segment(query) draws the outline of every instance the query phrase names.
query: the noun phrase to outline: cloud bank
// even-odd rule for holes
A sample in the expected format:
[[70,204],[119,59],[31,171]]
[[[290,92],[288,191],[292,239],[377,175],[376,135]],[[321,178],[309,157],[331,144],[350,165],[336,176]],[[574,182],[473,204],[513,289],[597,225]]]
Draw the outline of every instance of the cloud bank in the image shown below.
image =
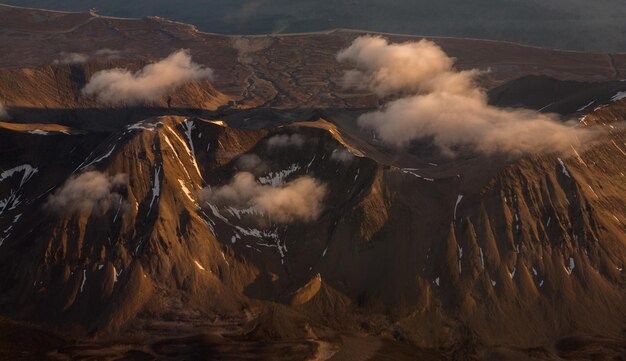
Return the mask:
[[122,196],[116,191],[128,183],[128,179],[126,174],[118,174],[114,176],[109,176],[101,172],[95,171],[89,171],[71,177],[64,183],[62,187],[49,197],[45,205],[45,208],[57,213],[69,213],[77,211],[88,211],[92,210],[98,212],[103,213],[107,211],[113,203],[119,202]]
[[212,78],[213,71],[191,61],[191,56],[187,50],[180,50],[171,54],[167,57],[153,64],[146,65],[143,69],[133,73],[127,69],[118,68],[100,71],[95,73],[83,89],[84,95],[94,95],[99,102],[110,104],[126,104],[131,105],[143,102],[157,101],[169,92],[186,83]]
[[368,90],[382,97],[395,95],[400,98],[390,101],[375,112],[363,114],[358,120],[360,126],[375,130],[384,142],[400,147],[405,146],[414,140],[433,140],[443,154],[453,156],[461,150],[468,150],[488,154],[503,153],[515,156],[540,152],[566,152],[573,146],[580,146],[593,140],[598,131],[579,127],[575,121],[561,122],[554,116],[530,110],[508,109],[499,108],[489,105],[486,92],[475,84],[475,78],[482,73],[476,70],[458,71],[454,69],[454,59],[448,57],[440,47],[428,40],[398,44],[391,44],[384,38],[377,36],[358,37],[347,49],[340,51],[336,59],[353,63],[357,67],[344,75],[344,86]]
[[239,208],[246,208],[253,207],[264,213],[273,221],[280,223],[289,223],[297,220],[304,221],[311,221],[317,219],[322,209],[322,202],[326,193],[326,187],[317,180],[311,177],[305,176],[300,177],[279,187],[258,184],[253,174],[248,172],[240,172],[235,175],[230,183],[220,187],[206,188],[199,193],[202,203],[206,202],[220,206],[231,206]]

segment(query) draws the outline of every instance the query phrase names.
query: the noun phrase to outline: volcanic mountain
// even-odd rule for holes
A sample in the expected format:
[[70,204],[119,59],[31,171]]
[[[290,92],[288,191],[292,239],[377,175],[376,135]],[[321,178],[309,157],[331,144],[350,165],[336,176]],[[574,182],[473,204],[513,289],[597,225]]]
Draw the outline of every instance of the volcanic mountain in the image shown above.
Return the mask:
[[[500,64],[485,80],[491,105],[537,109],[579,119],[579,127],[602,127],[602,138],[567,157],[557,153],[528,155],[521,157],[467,153],[454,157],[439,154],[429,142],[416,142],[405,148],[390,147],[356,124],[358,116],[378,106],[378,99],[363,91],[340,91],[330,57],[354,35],[350,32],[259,38],[233,38],[199,33],[189,26],[158,19],[128,20],[0,7],[0,17],[26,19],[9,23],[1,37],[13,41],[16,33],[26,38],[16,51],[22,53],[47,37],[64,44],[98,34],[109,47],[125,36],[134,52],[145,50],[146,59],[127,54],[113,59],[93,59],[77,64],[54,64],[43,50],[24,61],[30,66],[0,68],[0,97],[10,118],[0,122],[0,307],[0,355],[12,359],[297,359],[542,360],[619,359],[625,355],[626,339],[625,265],[626,261],[626,133],[620,123],[626,115],[625,83],[619,80],[621,55],[565,53],[501,43],[446,39],[441,42],[459,53],[460,66]],[[137,70],[151,61],[157,41],[187,41],[199,54],[214,55],[212,68],[232,67],[212,81],[191,82],[161,99],[132,106],[102,104],[80,92],[96,71],[116,67]],[[273,69],[283,61],[311,65],[310,80]],[[468,50],[478,45],[502,50],[480,57]],[[289,60],[290,44],[306,44]],[[585,61],[570,67],[564,59],[571,55]],[[14,53],[0,56],[1,64],[13,63]],[[517,65],[505,64],[507,56],[521,59]],[[529,58],[549,65],[537,70]]]

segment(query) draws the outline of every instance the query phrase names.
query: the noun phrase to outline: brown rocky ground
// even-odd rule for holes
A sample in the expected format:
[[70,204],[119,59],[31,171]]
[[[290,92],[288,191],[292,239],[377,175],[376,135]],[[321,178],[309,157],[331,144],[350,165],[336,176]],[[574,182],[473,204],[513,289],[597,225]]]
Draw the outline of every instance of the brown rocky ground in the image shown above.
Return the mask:
[[[554,154],[517,159],[473,155],[450,160],[419,148],[400,152],[382,145],[355,125],[357,115],[378,105],[373,95],[342,90],[338,82],[345,68],[335,62],[335,53],[361,33],[349,31],[278,36],[232,37],[200,33],[191,26],[158,19],[116,19],[84,14],[59,13],[0,6],[0,97],[12,120],[0,124],[0,170],[12,170],[0,182],[0,200],[10,199],[0,214],[3,241],[0,251],[0,311],[16,321],[0,321],[0,356],[11,359],[164,359],[461,360],[619,360],[625,353],[626,182],[626,136],[619,124],[626,115],[625,100],[611,102],[612,95],[625,88],[626,56],[555,51],[490,41],[434,38],[464,68],[492,69],[483,80],[493,104],[548,109],[607,129],[606,138],[575,157],[561,160]],[[254,227],[243,209],[205,207],[196,196],[201,187],[224,185],[239,169],[238,159],[254,153],[267,164],[266,179],[276,183],[312,173],[329,186],[323,212],[316,222]],[[212,67],[218,76],[213,83],[188,84],[167,99],[135,107],[107,107],[81,95],[79,90],[94,71],[119,65],[135,69],[180,48],[190,48],[195,61]],[[43,207],[48,195],[86,165],[105,174],[129,174],[129,184],[120,192],[124,206],[99,214],[88,211],[52,215]],[[52,64],[62,50],[93,54],[104,47],[121,51],[117,59],[94,58],[83,64]],[[306,148],[273,151],[266,146],[270,136],[295,134],[307,139]],[[338,149],[355,153],[346,163],[330,160]],[[415,37],[387,35],[397,42]]]

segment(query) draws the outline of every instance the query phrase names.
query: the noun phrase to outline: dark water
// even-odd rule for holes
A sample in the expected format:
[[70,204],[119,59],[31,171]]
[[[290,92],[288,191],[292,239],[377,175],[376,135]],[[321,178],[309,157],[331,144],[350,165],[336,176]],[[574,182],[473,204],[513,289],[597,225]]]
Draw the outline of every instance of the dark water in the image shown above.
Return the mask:
[[113,16],[128,17],[160,16],[179,21],[194,24],[203,31],[230,34],[254,34],[316,31],[337,28],[353,28],[385,32],[479,38],[512,41],[547,47],[575,50],[621,52],[626,52],[626,0],[374,0],[142,0],[4,0],[8,4],[62,10],[85,10],[96,8],[100,14]]

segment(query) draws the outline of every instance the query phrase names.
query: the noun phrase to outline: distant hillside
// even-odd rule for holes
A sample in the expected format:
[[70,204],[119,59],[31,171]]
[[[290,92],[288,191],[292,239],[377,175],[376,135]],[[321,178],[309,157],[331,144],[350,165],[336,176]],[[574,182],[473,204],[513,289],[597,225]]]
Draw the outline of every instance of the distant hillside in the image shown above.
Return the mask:
[[202,31],[225,34],[268,34],[319,31],[341,28],[362,29],[372,31],[434,36],[447,36],[510,41],[558,49],[612,52],[626,52],[626,26],[622,20],[626,15],[626,9],[619,0],[600,0],[591,2],[579,0],[523,1],[479,1],[447,0],[436,1],[420,0],[399,0],[391,3],[379,0],[347,0],[318,2],[306,0],[253,1],[249,0],[221,1],[181,1],[174,3],[165,0],[132,2],[117,0],[113,1],[43,0],[9,0],[5,3],[14,5],[61,10],[84,11],[94,8],[104,15],[123,17],[159,16],[196,25]]

